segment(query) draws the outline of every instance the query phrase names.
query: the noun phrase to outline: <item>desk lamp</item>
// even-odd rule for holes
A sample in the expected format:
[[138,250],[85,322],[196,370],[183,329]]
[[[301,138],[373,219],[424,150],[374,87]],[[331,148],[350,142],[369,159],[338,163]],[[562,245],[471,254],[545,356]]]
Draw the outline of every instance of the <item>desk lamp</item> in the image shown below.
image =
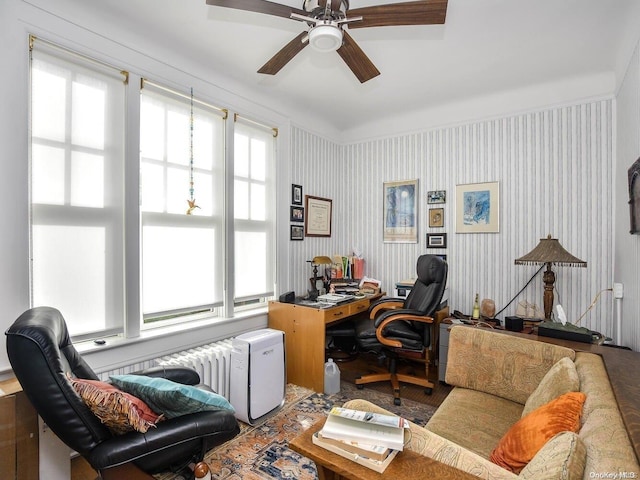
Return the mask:
[[543,279],[544,283],[544,292],[543,296],[544,304],[545,320],[550,321],[554,298],[553,291],[555,279],[555,274],[551,269],[552,264],[563,266],[586,267],[588,262],[583,261],[572,255],[563,248],[557,239],[553,238],[549,234],[546,239],[540,239],[540,243],[529,253],[515,260],[515,265],[541,265],[546,264],[547,267],[544,273]]
[[318,285],[318,266],[332,264],[331,258],[324,256],[315,256],[310,262],[313,268],[313,287],[309,295],[309,299],[315,300],[319,294]]

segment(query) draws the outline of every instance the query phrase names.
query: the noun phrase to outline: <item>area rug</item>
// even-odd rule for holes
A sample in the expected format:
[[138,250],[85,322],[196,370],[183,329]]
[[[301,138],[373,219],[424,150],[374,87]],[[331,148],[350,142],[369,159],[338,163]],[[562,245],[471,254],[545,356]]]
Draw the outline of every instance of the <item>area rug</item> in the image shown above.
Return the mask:
[[[393,405],[393,396],[370,389],[359,390],[353,384],[342,381],[340,393],[330,395],[320,394],[308,389],[291,384],[287,385],[285,404],[278,412],[259,425],[253,426],[240,422],[241,432],[233,439],[208,452],[205,458],[211,469],[213,480],[243,480],[284,479],[313,480],[318,478],[315,465],[312,461],[288,448],[288,442],[326,416],[327,412],[334,406],[340,406],[350,399],[363,398],[383,407],[419,425],[424,425],[435,411],[434,407],[410,400],[403,399],[401,407]],[[161,474],[154,477],[158,480],[182,480],[181,475]]]

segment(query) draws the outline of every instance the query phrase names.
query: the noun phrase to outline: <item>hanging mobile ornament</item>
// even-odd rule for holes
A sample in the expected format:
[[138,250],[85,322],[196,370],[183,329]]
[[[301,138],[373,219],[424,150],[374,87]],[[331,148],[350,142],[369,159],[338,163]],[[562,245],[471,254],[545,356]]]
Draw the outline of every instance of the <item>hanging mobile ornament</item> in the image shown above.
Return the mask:
[[193,89],[191,86],[190,94],[191,92],[190,101],[190,146],[189,191],[189,199],[187,200],[189,207],[186,212],[187,215],[191,215],[196,208],[200,208],[196,203],[194,196],[194,162],[193,143],[194,123],[193,100]]

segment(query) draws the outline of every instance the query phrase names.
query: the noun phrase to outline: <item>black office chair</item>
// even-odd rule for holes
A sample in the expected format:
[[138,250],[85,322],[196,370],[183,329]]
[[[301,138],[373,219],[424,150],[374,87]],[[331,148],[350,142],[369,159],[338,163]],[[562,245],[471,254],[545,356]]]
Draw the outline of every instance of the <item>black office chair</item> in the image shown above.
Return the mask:
[[[361,351],[373,352],[377,354],[380,360],[388,359],[387,371],[362,376],[355,381],[358,388],[363,388],[364,384],[382,381],[391,381],[394,395],[394,404],[400,405],[400,381],[425,387],[425,393],[431,394],[434,385],[428,380],[429,366],[429,349],[431,341],[431,332],[435,314],[441,302],[446,285],[448,269],[447,263],[436,255],[421,255],[417,261],[417,279],[406,299],[386,298],[373,303],[370,308],[370,319],[360,320],[356,326],[356,340]],[[398,360],[401,356],[424,364],[425,377],[398,373]]]
[[[239,426],[233,413],[227,410],[207,411],[184,415],[157,423],[156,428],[151,428],[145,433],[132,432],[121,435],[113,435],[88,408],[68,380],[67,371],[78,378],[98,380],[96,375],[78,353],[70,340],[65,322],[59,310],[48,307],[37,307],[23,313],[6,332],[8,356],[13,370],[25,393],[37,412],[51,429],[64,443],[84,457],[92,467],[102,475],[111,468],[118,467],[132,462],[140,469],[149,474],[170,470],[175,472],[183,471],[188,464],[200,462],[208,450],[232,438],[239,433]],[[156,367],[139,373],[150,376],[162,377],[185,384],[196,385],[200,380],[196,371],[182,367],[168,368]]]

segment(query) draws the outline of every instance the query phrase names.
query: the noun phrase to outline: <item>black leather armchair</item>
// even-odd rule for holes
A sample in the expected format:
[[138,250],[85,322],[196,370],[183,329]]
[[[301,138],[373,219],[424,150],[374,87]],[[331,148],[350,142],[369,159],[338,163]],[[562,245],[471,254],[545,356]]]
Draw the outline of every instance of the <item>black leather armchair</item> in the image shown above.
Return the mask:
[[[355,381],[360,389],[364,384],[381,381],[390,381],[392,385],[395,405],[400,405],[400,381],[425,387],[425,392],[430,395],[434,385],[428,379],[429,355],[429,347],[431,343],[431,332],[435,313],[441,303],[447,281],[448,267],[446,262],[436,255],[421,255],[417,261],[417,279],[406,299],[384,298],[371,304],[369,319],[360,320],[356,326],[356,340],[360,350],[377,353],[381,359],[388,358],[388,371],[362,376]],[[398,360],[401,356],[424,364],[424,376],[398,373]]]
[[[6,332],[8,356],[15,374],[27,396],[37,412],[52,430],[62,441],[81,455],[102,475],[108,470],[131,462],[141,470],[150,474],[168,470],[179,471],[189,464],[201,461],[208,450],[232,438],[239,433],[239,427],[234,415],[228,411],[209,411],[190,414],[160,422],[145,433],[132,432],[122,435],[113,435],[87,407],[66,378],[67,371],[79,378],[98,380],[96,375],[75,349],[69,337],[65,321],[58,310],[48,307],[37,307],[23,313]],[[200,381],[197,372],[187,368],[178,367],[173,369],[161,367],[139,373],[151,376],[162,376],[181,383],[195,385]]]

